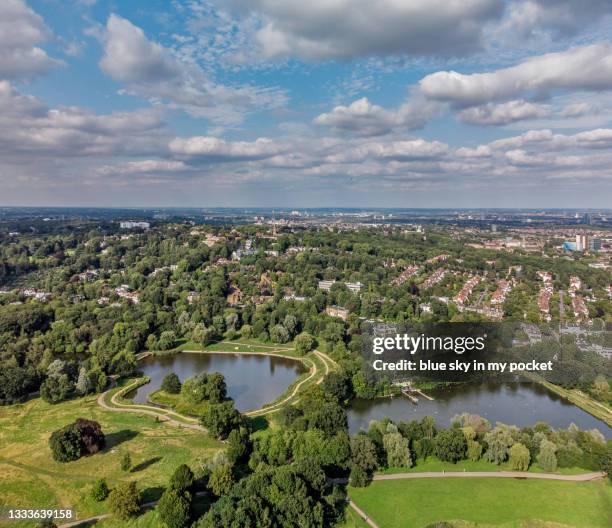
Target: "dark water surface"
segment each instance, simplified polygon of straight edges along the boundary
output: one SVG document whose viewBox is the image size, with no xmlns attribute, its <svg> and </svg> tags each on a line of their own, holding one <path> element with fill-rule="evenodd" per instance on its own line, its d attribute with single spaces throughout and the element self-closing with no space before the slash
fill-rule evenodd
<svg viewBox="0 0 612 528">
<path fill-rule="evenodd" d="M 433 416 L 439 426 L 448 427 L 452 417 L 463 412 L 477 414 L 486 418 L 494 425 L 496 421 L 519 426 L 530 426 L 539 421 L 545 421 L 555 428 L 567 428 L 572 422 L 582 429 L 597 429 L 608 438 L 612 438 L 612 429 L 603 422 L 538 384 L 526 382 L 511 383 L 467 384 L 427 391 L 436 401 L 429 401 L 419 396 L 417 404 L 413 404 L 405 396 L 373 400 L 354 400 L 348 415 L 350 432 L 354 433 L 362 429 L 367 430 L 370 420 L 388 417 L 394 421 L 420 419 L 427 415 Z"/>
<path fill-rule="evenodd" d="M 180 353 L 175 355 L 148 357 L 140 363 L 139 370 L 151 378 L 151 382 L 138 388 L 133 396 L 134 401 L 138 403 L 146 403 L 149 394 L 160 388 L 164 376 L 171 372 L 176 373 L 182 382 L 202 372 L 219 372 L 224 375 L 228 390 L 228 396 L 234 399 L 237 410 L 244 411 L 257 409 L 274 400 L 306 370 L 303 364 L 299 361 L 260 354 L 212 354 Z"/>
</svg>

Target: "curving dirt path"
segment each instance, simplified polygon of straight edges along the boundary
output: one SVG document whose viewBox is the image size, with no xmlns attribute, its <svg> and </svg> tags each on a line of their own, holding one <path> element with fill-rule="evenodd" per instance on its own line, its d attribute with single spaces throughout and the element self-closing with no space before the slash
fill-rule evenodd
<svg viewBox="0 0 612 528">
<path fill-rule="evenodd" d="M 110 398 L 110 404 L 106 402 L 108 396 L 114 388 L 108 390 L 100 394 L 97 400 L 98 405 L 106 410 L 118 412 L 130 412 L 144 414 L 155 417 L 161 421 L 173 426 L 198 430 L 206 430 L 199 423 L 198 419 L 184 415 L 170 409 L 160 408 L 142 404 L 128 404 L 120 402 L 118 398 L 139 385 L 139 379 L 131 384 L 114 393 Z M 317 364 L 313 361 L 309 376 L 297 384 L 289 395 L 273 405 L 244 413 L 247 417 L 255 417 L 264 416 L 276 412 L 289 403 L 298 401 L 296 397 L 304 384 L 310 381 L 320 373 Z M 185 353 L 228 354 L 256 354 L 294 359 L 299 362 L 303 359 L 292 356 L 288 356 L 281 353 L 292 349 L 262 345 L 262 347 L 273 349 L 271 352 L 225 351 L 211 351 L 189 350 L 181 351 Z M 314 353 L 324 366 L 324 372 L 316 382 L 318 385 L 322 382 L 325 375 L 338 368 L 338 364 L 325 353 L 315 350 Z"/>
<path fill-rule="evenodd" d="M 207 429 L 198 424 L 198 420 L 190 417 L 184 416 L 171 410 L 160 409 L 150 406 L 131 404 L 124 404 L 116 400 L 119 396 L 134 388 L 139 384 L 139 380 L 112 394 L 110 400 L 111 406 L 107 403 L 106 398 L 113 389 L 110 389 L 100 394 L 97 399 L 97 403 L 106 410 L 117 412 L 129 412 L 143 414 L 155 417 L 161 421 L 172 426 L 203 431 Z M 172 416 L 179 418 L 175 420 Z"/>
</svg>

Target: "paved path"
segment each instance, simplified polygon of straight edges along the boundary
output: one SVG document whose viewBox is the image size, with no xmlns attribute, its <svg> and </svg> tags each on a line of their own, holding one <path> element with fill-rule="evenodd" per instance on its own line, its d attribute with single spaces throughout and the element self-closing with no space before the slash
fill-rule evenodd
<svg viewBox="0 0 612 528">
<path fill-rule="evenodd" d="M 112 517 L 112 514 L 108 513 L 104 514 L 101 514 L 87 518 L 73 521 L 64 524 L 60 524 L 58 528 L 74 528 L 82 526 L 87 526 L 97 522 L 104 519 Z M 140 506 L 141 510 L 151 509 L 156 505 L 158 501 L 152 501 L 143 504 Z M 195 497 L 206 496 L 209 492 L 203 491 L 195 493 Z"/>
<path fill-rule="evenodd" d="M 373 481 L 425 478 L 508 478 L 531 479 L 539 479 L 580 482 L 589 481 L 603 478 L 607 475 L 602 472 L 596 472 L 572 475 L 568 475 L 545 473 L 536 473 L 516 471 L 468 472 L 463 472 L 453 471 L 451 472 L 413 472 L 389 474 L 377 474 L 373 476 Z"/>
<path fill-rule="evenodd" d="M 371 519 L 351 500 L 349 500 L 349 504 L 358 515 L 372 528 L 379 528 L 377 524 Z"/>
</svg>

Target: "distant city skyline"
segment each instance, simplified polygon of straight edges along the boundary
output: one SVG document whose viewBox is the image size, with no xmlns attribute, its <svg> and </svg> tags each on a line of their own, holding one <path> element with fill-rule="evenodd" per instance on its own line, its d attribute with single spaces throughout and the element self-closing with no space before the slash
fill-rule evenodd
<svg viewBox="0 0 612 528">
<path fill-rule="evenodd" d="M 612 203 L 612 3 L 599 0 L 378 0 L 283 0 L 195 0 L 114 2 L 109 0 L 3 0 L 0 4 L 0 206 L 228 207 L 505 208 L 606 208 Z"/>
</svg>

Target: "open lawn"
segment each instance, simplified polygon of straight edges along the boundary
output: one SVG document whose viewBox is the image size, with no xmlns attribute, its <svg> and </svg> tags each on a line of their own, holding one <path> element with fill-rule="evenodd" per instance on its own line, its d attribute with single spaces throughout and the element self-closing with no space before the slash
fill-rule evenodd
<svg viewBox="0 0 612 528">
<path fill-rule="evenodd" d="M 96 479 L 104 476 L 111 487 L 120 481 L 137 480 L 145 502 L 158 498 L 170 475 L 179 464 L 186 463 L 195 469 L 198 459 L 209 457 L 223 445 L 210 439 L 203 432 L 176 428 L 156 422 L 154 417 L 132 413 L 108 412 L 96 404 L 96 395 L 53 405 L 36 398 L 24 404 L 0 407 L 0 502 L 13 507 L 45 508 L 54 507 L 73 508 L 80 518 L 107 512 L 104 503 L 97 503 L 89 498 L 89 492 Z M 48 444 L 50 433 L 79 417 L 94 419 L 100 423 L 107 437 L 107 447 L 103 452 L 68 463 L 58 463 L 52 459 Z M 124 451 L 129 452 L 134 467 L 130 473 L 120 470 L 120 457 Z"/>
<path fill-rule="evenodd" d="M 373 482 L 368 488 L 349 488 L 349 495 L 362 510 L 382 528 L 422 528 L 437 521 L 466 521 L 477 526 L 502 526 L 508 528 L 522 528 L 528 526 L 548 526 L 557 528 L 568 526 L 579 528 L 606 528 L 612 525 L 612 485 L 605 481 L 587 482 L 572 482 L 506 479 L 491 480 L 486 478 L 454 479 L 415 479 Z M 541 521 L 535 525 L 528 521 Z"/>
</svg>

